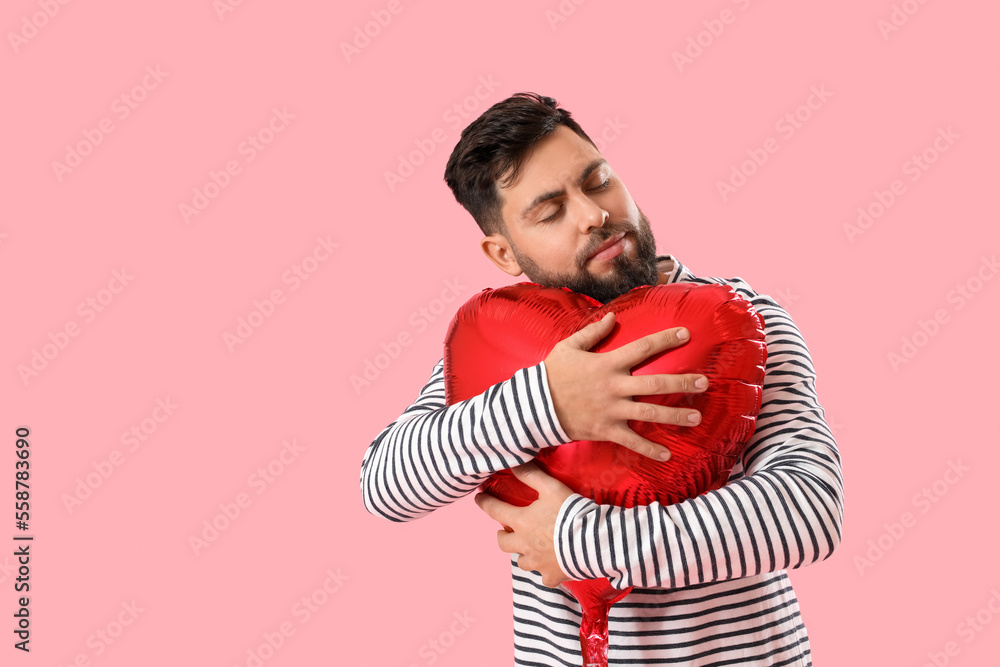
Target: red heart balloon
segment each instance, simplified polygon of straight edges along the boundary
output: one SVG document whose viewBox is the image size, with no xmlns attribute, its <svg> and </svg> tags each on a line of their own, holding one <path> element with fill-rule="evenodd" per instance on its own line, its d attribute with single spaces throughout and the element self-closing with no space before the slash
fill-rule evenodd
<svg viewBox="0 0 1000 667">
<path fill-rule="evenodd" d="M 703 416 L 700 424 L 690 427 L 632 421 L 627 424 L 638 434 L 671 450 L 670 461 L 657 462 L 609 441 L 578 441 L 542 450 L 535 459 L 540 467 L 578 493 L 602 504 L 630 507 L 652 503 L 672 504 L 723 486 L 754 429 L 761 402 L 766 356 L 763 320 L 750 304 L 727 285 L 675 284 L 637 287 L 605 305 L 564 288 L 546 288 L 531 282 L 484 290 L 461 307 L 450 325 L 445 341 L 444 372 L 448 405 L 477 395 L 520 370 L 545 360 L 555 344 L 614 310 L 617 321 L 611 333 L 590 351 L 607 352 L 644 336 L 670 327 L 683 326 L 692 334 L 688 342 L 648 358 L 631 370 L 633 375 L 699 373 L 709 378 L 709 389 L 697 394 L 672 394 L 635 397 L 637 401 L 698 409 Z M 607 610 L 631 590 L 618 591 L 605 579 L 564 582 L 585 610 L 580 635 L 585 664 L 607 665 Z M 537 499 L 537 493 L 506 470 L 493 474 L 480 488 L 512 505 L 525 506 Z"/>
</svg>

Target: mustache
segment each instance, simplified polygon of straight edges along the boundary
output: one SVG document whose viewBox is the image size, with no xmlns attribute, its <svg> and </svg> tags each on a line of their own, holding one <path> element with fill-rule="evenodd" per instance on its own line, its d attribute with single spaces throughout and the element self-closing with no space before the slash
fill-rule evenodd
<svg viewBox="0 0 1000 667">
<path fill-rule="evenodd" d="M 605 225 L 591 233 L 592 240 L 580 254 L 577 260 L 579 267 L 584 267 L 591 255 L 605 242 L 609 239 L 623 232 L 629 233 L 633 231 L 631 227 L 627 225 L 620 225 L 612 226 L 607 222 Z"/>
</svg>

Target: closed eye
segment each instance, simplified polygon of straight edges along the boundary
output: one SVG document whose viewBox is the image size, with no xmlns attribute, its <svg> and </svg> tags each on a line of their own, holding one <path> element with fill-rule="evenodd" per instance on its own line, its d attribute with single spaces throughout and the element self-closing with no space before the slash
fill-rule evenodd
<svg viewBox="0 0 1000 667">
<path fill-rule="evenodd" d="M 563 207 L 560 203 L 560 205 L 556 212 L 549 216 L 539 221 L 541 223 L 547 223 L 553 221 L 559 214 L 562 210 Z M 594 192 L 598 192 L 603 190 L 607 188 L 610 182 L 610 178 L 604 180 L 601 184 L 595 187 L 590 189 L 589 191 Z"/>
</svg>

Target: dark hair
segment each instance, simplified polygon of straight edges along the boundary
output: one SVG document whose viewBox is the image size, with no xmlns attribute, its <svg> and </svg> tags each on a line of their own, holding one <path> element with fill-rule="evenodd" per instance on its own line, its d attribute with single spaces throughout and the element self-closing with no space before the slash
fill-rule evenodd
<svg viewBox="0 0 1000 667">
<path fill-rule="evenodd" d="M 446 165 L 444 178 L 458 202 L 469 212 L 485 235 L 507 232 L 501 213 L 501 202 L 498 184 L 503 176 L 502 185 L 506 187 L 516 179 L 527 152 L 536 142 L 553 132 L 559 124 L 565 125 L 594 146 L 594 143 L 567 111 L 558 107 L 555 99 L 523 91 L 496 103 L 465 128 Z"/>
</svg>

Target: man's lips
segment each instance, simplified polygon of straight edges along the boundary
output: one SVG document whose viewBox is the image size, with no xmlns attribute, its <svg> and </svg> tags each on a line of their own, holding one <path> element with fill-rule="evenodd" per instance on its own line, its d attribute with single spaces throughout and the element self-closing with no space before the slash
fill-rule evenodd
<svg viewBox="0 0 1000 667">
<path fill-rule="evenodd" d="M 588 260 L 599 259 L 609 259 L 620 253 L 623 248 L 620 243 L 625 236 L 626 232 L 621 232 L 607 240 L 590 255 Z"/>
</svg>

